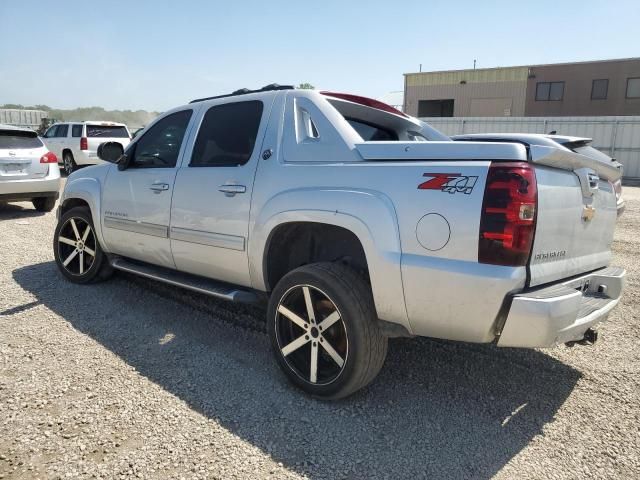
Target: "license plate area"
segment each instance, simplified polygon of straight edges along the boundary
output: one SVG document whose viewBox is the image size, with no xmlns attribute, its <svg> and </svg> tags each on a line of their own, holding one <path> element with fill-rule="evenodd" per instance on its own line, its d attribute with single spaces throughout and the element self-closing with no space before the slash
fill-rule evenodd
<svg viewBox="0 0 640 480">
<path fill-rule="evenodd" d="M 22 161 L 15 159 L 0 161 L 0 175 L 5 176 L 17 176 L 24 175 L 28 174 L 29 167 L 32 161 Z"/>
</svg>

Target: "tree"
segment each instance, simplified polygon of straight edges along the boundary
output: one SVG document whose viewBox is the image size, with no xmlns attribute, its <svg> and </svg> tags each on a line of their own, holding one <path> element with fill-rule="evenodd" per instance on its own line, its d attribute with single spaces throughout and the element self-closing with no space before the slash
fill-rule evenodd
<svg viewBox="0 0 640 480">
<path fill-rule="evenodd" d="M 298 87 L 300 89 L 315 89 L 315 87 L 311 84 L 307 82 L 303 83 L 300 83 Z"/>
</svg>

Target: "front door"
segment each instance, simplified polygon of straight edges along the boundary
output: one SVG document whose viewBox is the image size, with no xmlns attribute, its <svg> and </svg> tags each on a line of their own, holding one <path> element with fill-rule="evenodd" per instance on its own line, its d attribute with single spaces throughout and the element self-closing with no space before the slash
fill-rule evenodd
<svg viewBox="0 0 640 480">
<path fill-rule="evenodd" d="M 250 286 L 247 249 L 249 217 L 253 184 L 257 164 L 261 156 L 260 149 L 272 100 L 268 104 L 257 100 L 239 101 L 229 98 L 226 103 L 212 102 L 202 108 L 203 117 L 193 148 L 188 151 L 177 174 L 172 205 L 170 238 L 173 255 L 177 269 L 240 285 Z"/>
<path fill-rule="evenodd" d="M 114 164 L 109 172 L 104 187 L 102 204 L 103 236 L 108 251 L 131 258 L 170 268 L 175 268 L 171 252 L 168 232 L 171 207 L 171 198 L 178 164 L 186 144 L 185 138 L 193 115 L 193 109 L 185 109 L 169 114 L 156 122 L 135 142 L 130 145 L 124 153 L 129 157 L 128 168 L 121 171 Z"/>
</svg>

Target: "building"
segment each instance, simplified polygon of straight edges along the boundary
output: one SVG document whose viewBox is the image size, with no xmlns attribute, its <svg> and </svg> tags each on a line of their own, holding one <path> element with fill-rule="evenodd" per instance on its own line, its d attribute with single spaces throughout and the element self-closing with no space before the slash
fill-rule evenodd
<svg viewBox="0 0 640 480">
<path fill-rule="evenodd" d="M 555 64 L 445 71 L 410 73 L 404 75 L 405 80 L 404 111 L 411 115 L 421 117 L 459 117 L 594 116 L 617 116 L 640 115 L 640 58 L 623 59 Z"/>
</svg>

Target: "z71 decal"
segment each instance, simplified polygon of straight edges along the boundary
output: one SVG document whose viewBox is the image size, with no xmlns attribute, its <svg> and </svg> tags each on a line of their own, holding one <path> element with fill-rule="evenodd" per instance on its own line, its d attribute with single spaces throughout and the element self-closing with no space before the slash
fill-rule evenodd
<svg viewBox="0 0 640 480">
<path fill-rule="evenodd" d="M 459 193 L 470 194 L 473 190 L 478 178 L 477 176 L 465 176 L 458 173 L 424 173 L 423 177 L 431 177 L 430 179 L 422 183 L 418 187 L 418 189 L 427 190 L 438 190 L 452 194 Z"/>
</svg>

